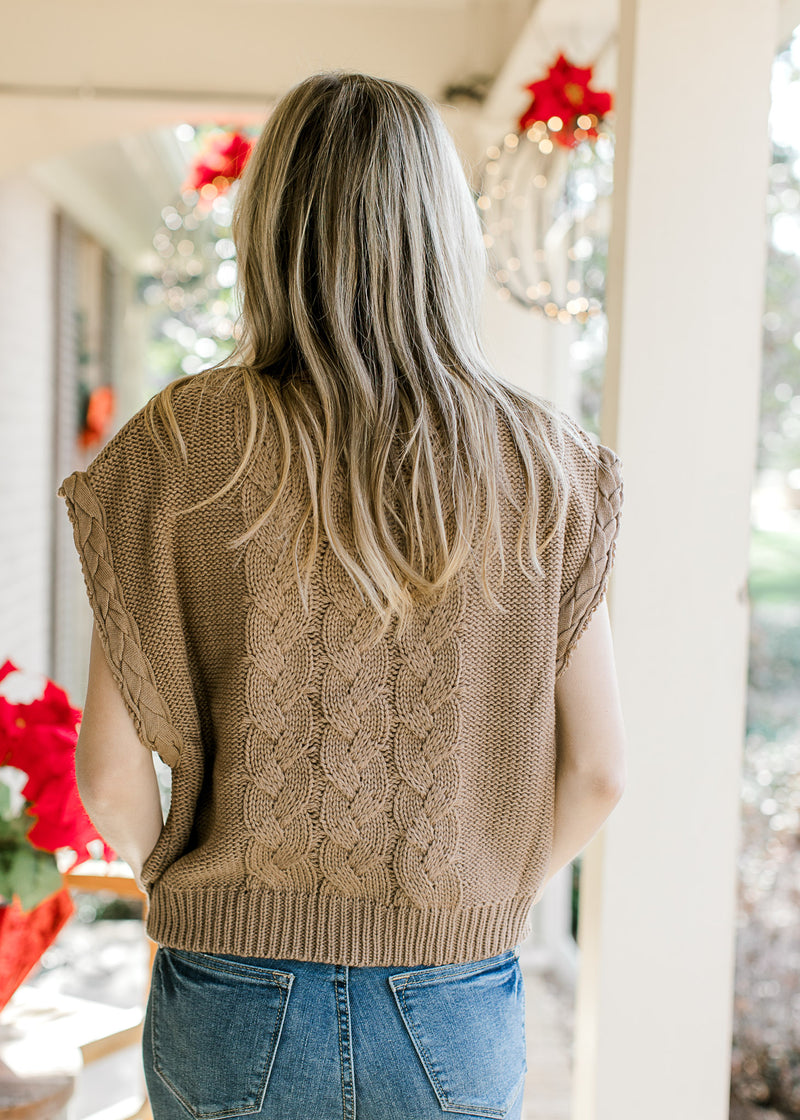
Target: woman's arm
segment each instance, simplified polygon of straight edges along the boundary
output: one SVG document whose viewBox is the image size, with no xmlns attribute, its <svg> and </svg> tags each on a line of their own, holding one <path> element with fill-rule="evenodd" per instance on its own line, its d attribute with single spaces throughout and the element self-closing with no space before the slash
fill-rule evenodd
<svg viewBox="0 0 800 1120">
<path fill-rule="evenodd" d="M 547 882 L 582 850 L 606 820 L 622 796 L 626 778 L 626 738 L 617 679 L 607 602 L 603 598 L 574 649 L 569 664 L 556 683 L 556 724 L 557 754 L 555 816 L 552 854 L 546 877 L 533 901 L 538 901 Z"/>
<path fill-rule="evenodd" d="M 76 776 L 80 797 L 93 824 L 106 841 L 132 869 L 139 887 L 142 867 L 155 846 L 163 825 L 160 792 L 151 753 L 140 741 L 105 656 L 96 626 L 92 635 L 87 693 L 75 755 Z"/>
</svg>

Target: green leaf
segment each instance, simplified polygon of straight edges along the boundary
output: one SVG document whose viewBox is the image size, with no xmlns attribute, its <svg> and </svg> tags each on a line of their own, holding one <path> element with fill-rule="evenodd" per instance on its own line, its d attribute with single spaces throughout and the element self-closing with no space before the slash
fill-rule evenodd
<svg viewBox="0 0 800 1120">
<path fill-rule="evenodd" d="M 30 844 L 13 848 L 0 848 L 0 894 L 11 903 L 14 894 L 18 895 L 23 910 L 29 911 L 62 886 L 62 880 L 57 865 L 54 854 L 33 848 Z"/>
<path fill-rule="evenodd" d="M 18 847 L 32 847 L 27 836 L 35 821 L 24 812 L 20 817 L 13 818 L 9 820 L 0 819 L 0 854 L 5 850 L 14 849 Z"/>
</svg>

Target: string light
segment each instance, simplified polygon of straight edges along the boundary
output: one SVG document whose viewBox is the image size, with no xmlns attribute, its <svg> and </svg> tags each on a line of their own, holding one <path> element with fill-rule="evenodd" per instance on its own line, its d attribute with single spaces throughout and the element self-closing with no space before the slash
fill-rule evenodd
<svg viewBox="0 0 800 1120">
<path fill-rule="evenodd" d="M 604 283 L 605 229 L 599 227 L 600 201 L 611 193 L 613 145 L 608 129 L 597 130 L 613 111 L 612 93 L 591 87 L 592 67 L 577 67 L 560 51 L 544 76 L 526 85 L 532 100 L 518 118 L 516 130 L 507 132 L 502 141 L 486 147 L 476 199 L 492 274 L 498 286 L 498 299 L 512 299 L 539 315 L 561 322 L 584 321 L 602 310 L 602 303 L 589 291 L 602 292 Z"/>
<path fill-rule="evenodd" d="M 195 373 L 225 357 L 236 337 L 239 320 L 235 289 L 236 277 L 235 246 L 230 234 L 233 201 L 239 184 L 218 176 L 196 189 L 184 189 L 174 202 L 161 210 L 162 225 L 154 232 L 152 258 L 148 265 L 149 272 L 139 276 L 140 292 L 145 305 L 162 314 L 152 324 L 156 339 L 170 344 L 165 350 L 155 346 L 153 363 L 163 363 L 162 376 L 167 380 L 173 378 L 176 364 L 185 373 Z M 177 138 L 190 141 L 197 135 L 194 128 L 178 126 L 184 132 Z"/>
<path fill-rule="evenodd" d="M 481 170 L 482 185 L 477 193 L 476 205 L 483 218 L 483 243 L 490 255 L 492 276 L 498 286 L 497 295 L 500 301 L 516 300 L 538 315 L 557 322 L 583 322 L 602 311 L 602 303 L 586 289 L 602 289 L 604 272 L 592 263 L 596 253 L 603 254 L 593 212 L 601 199 L 611 193 L 613 180 L 611 135 L 606 130 L 589 135 L 599 122 L 595 114 L 581 113 L 569 128 L 574 144 L 555 143 L 554 137 L 568 131 L 564 118 L 555 114 L 544 120 L 534 120 L 524 131 L 506 133 L 501 142 L 486 147 Z M 567 265 L 566 275 L 558 280 L 559 292 L 555 293 L 543 238 L 556 221 L 570 231 L 564 249 Z M 552 186 L 563 183 L 554 194 Z"/>
</svg>

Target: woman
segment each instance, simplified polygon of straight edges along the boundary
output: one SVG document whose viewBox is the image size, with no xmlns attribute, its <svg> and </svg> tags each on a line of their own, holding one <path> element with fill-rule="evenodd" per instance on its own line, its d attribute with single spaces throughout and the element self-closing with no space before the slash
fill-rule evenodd
<svg viewBox="0 0 800 1120">
<path fill-rule="evenodd" d="M 453 144 L 433 104 L 410 87 L 358 73 L 317 72 L 288 91 L 271 113 L 240 184 L 233 224 L 243 311 L 238 352 L 222 366 L 172 383 L 126 424 L 89 466 L 62 483 L 95 618 L 89 682 L 76 758 L 80 794 L 97 828 L 130 864 L 149 899 L 147 930 L 158 943 L 144 1032 L 145 1071 L 155 1120 L 249 1116 L 424 1120 L 451 1111 L 467 1117 L 521 1117 L 525 1071 L 524 996 L 518 953 L 544 885 L 596 832 L 622 794 L 624 737 L 605 596 L 622 505 L 621 461 L 559 410 L 499 377 L 485 356 L 477 333 L 486 258 L 473 199 Z M 150 751 L 172 769 L 172 802 L 164 824 Z"/>
</svg>

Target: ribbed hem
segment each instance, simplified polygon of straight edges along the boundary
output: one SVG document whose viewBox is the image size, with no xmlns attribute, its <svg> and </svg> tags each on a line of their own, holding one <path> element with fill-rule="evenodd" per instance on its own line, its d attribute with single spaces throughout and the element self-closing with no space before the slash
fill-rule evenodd
<svg viewBox="0 0 800 1120">
<path fill-rule="evenodd" d="M 453 910 L 384 906 L 373 901 L 325 895 L 289 895 L 266 890 L 219 887 L 189 890 L 173 890 L 156 883 L 152 891 L 146 927 L 150 937 L 160 945 L 200 952 L 299 960 L 355 966 L 395 966 L 434 965 L 481 960 L 501 953 L 525 940 L 531 932 L 530 913 L 533 899 L 515 899 Z"/>
</svg>

